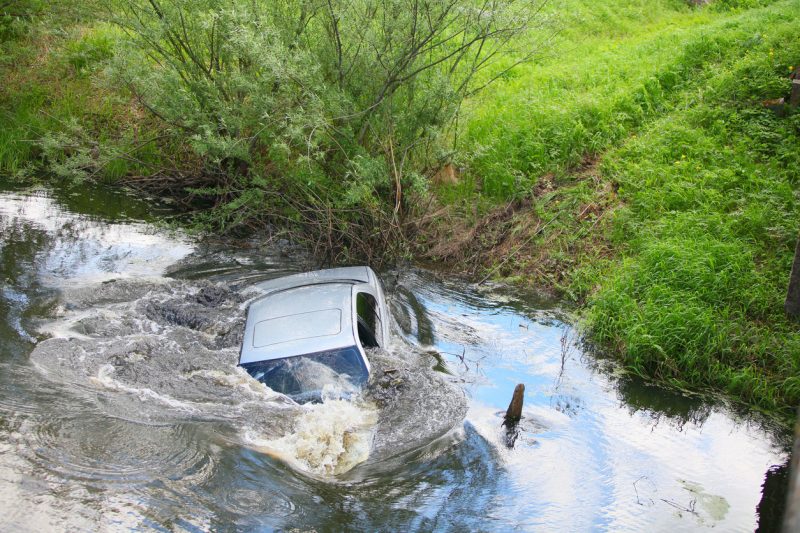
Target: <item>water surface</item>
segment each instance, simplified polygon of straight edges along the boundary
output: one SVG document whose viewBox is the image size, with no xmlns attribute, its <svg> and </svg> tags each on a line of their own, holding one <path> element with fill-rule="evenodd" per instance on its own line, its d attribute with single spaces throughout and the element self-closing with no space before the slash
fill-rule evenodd
<svg viewBox="0 0 800 533">
<path fill-rule="evenodd" d="M 571 324 L 571 314 L 552 302 L 502 287 L 478 287 L 421 269 L 397 269 L 381 273 L 393 313 L 393 343 L 387 353 L 373 353 L 377 381 L 364 398 L 298 407 L 259 385 L 236 367 L 241 322 L 255 282 L 310 267 L 308 259 L 286 244 L 238 246 L 201 242 L 151 224 L 167 211 L 135 198 L 100 190 L 61 193 L 7 190 L 0 194 L 0 508 L 8 530 L 135 528 L 166 530 L 524 530 L 697 530 L 749 531 L 774 528 L 781 505 L 788 435 L 759 418 L 736 413 L 724 405 L 666 391 L 626 376 L 585 349 Z M 518 432 L 510 435 L 500 425 L 515 384 L 526 385 L 524 417 Z"/>
</svg>

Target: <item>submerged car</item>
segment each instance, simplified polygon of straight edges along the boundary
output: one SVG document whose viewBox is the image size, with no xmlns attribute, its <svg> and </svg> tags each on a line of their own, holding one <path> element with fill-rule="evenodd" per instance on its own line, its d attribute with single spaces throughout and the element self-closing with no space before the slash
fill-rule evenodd
<svg viewBox="0 0 800 533">
<path fill-rule="evenodd" d="M 342 397 L 357 392 L 369 378 L 370 366 L 366 349 L 384 346 L 388 339 L 388 315 L 384 294 L 378 278 L 370 267 L 360 266 L 315 271 L 269 280 L 255 286 L 266 294 L 251 303 L 248 310 L 239 363 L 250 375 L 277 392 L 285 394 L 300 402 L 320 400 L 324 392 Z"/>
</svg>

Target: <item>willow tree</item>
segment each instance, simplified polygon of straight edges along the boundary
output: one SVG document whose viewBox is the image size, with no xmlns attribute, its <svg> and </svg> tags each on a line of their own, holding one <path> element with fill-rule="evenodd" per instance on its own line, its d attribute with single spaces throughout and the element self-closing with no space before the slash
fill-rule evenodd
<svg viewBox="0 0 800 533">
<path fill-rule="evenodd" d="M 216 165 L 233 160 L 268 180 L 270 174 L 337 191 L 340 203 L 387 202 L 400 209 L 403 187 L 421 184 L 420 170 L 426 167 L 424 148 L 448 126 L 462 102 L 535 54 L 532 28 L 545 24 L 539 0 L 108 0 L 112 19 L 128 34 L 127 46 L 116 62 L 117 77 L 130 87 L 147 109 L 190 138 L 196 150 Z"/>
</svg>

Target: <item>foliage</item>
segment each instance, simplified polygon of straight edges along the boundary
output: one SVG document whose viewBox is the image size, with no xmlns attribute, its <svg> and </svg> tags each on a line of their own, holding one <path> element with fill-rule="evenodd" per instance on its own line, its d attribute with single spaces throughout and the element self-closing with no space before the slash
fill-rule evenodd
<svg viewBox="0 0 800 533">
<path fill-rule="evenodd" d="M 704 87 L 702 98 L 688 97 L 688 105 L 655 122 L 642 134 L 606 156 L 603 165 L 604 178 L 616 182 L 625 207 L 617 211 L 610 237 L 623 256 L 601 272 L 592 273 L 584 283 L 600 286 L 590 295 L 587 322 L 596 340 L 615 349 L 635 372 L 695 387 L 710 387 L 727 392 L 742 401 L 791 416 L 800 399 L 796 376 L 800 375 L 800 332 L 784 315 L 782 306 L 800 223 L 800 175 L 795 164 L 800 158 L 800 112 L 778 115 L 760 103 L 789 93 L 788 65 L 800 56 L 791 21 L 787 20 L 771 26 L 770 37 L 735 64 L 720 68 Z"/>
<path fill-rule="evenodd" d="M 84 0 L 76 3 L 60 3 L 35 12 L 21 22 L 23 30 L 7 43 L 0 43 L 0 112 L 0 173 L 28 181 L 54 178 L 66 180 L 67 185 L 85 180 L 116 182 L 121 179 L 154 180 L 175 180 L 196 174 L 198 165 L 182 139 L 165 132 L 162 124 L 150 117 L 132 101 L 129 92 L 106 77 L 108 62 L 115 55 L 121 33 L 117 27 L 107 23 L 96 0 Z"/>
<path fill-rule="evenodd" d="M 232 166 L 256 166 L 265 176 L 293 176 L 334 195 L 325 201 L 354 205 L 369 205 L 371 196 L 401 208 L 403 190 L 414 182 L 415 170 L 424 170 L 422 147 L 442 133 L 462 100 L 530 55 L 522 52 L 519 61 L 496 67 L 497 60 L 529 26 L 539 7 L 535 0 L 448 0 L 433 2 L 414 0 L 349 1 L 307 0 L 301 2 L 194 0 L 167 2 L 136 0 L 114 0 L 109 4 L 115 21 L 130 37 L 125 48 L 117 55 L 115 73 L 132 90 L 141 103 L 170 126 L 189 135 L 194 149 L 226 175 Z M 490 78 L 476 74 L 493 68 Z"/>
<path fill-rule="evenodd" d="M 614 4 L 613 11 L 606 2 L 570 1 L 563 9 L 573 14 L 561 24 L 570 24 L 553 44 L 554 48 L 565 51 L 519 68 L 513 78 L 495 88 L 490 96 L 473 103 L 460 146 L 469 156 L 468 165 L 480 184 L 481 193 L 499 200 L 508 200 L 526 196 L 543 174 L 559 174 L 579 166 L 584 159 L 605 151 L 670 109 L 686 90 L 699 85 L 720 66 L 734 60 L 764 39 L 765 28 L 775 23 L 785 9 L 775 8 L 768 11 L 716 12 L 710 8 L 690 9 L 686 2 L 625 0 Z"/>
</svg>

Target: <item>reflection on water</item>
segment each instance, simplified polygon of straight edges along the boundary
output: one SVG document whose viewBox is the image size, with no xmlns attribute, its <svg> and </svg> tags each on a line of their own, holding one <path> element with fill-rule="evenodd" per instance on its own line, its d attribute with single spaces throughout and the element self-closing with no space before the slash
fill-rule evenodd
<svg viewBox="0 0 800 533">
<path fill-rule="evenodd" d="M 9 530 L 154 528 L 171 530 L 298 529 L 335 530 L 678 530 L 713 528 L 724 531 L 773 530 L 779 522 L 786 474 L 786 434 L 758 419 L 739 416 L 721 405 L 666 391 L 620 373 L 583 349 L 566 313 L 546 302 L 497 287 L 479 288 L 423 271 L 405 270 L 383 274 L 394 319 L 394 344 L 387 354 L 371 354 L 375 371 L 369 392 L 361 399 L 300 407 L 267 390 L 235 366 L 244 312 L 256 281 L 308 267 L 290 246 L 235 248 L 199 244 L 148 226 L 149 205 L 99 190 L 57 197 L 43 191 L 32 194 L 0 192 L 0 510 Z M 513 448 L 507 447 L 501 418 L 517 382 L 526 384 L 524 416 Z"/>
<path fill-rule="evenodd" d="M 782 520 L 786 505 L 786 492 L 789 481 L 790 465 L 788 459 L 785 463 L 770 467 L 766 472 L 762 486 L 762 495 L 757 510 L 759 518 L 759 531 L 781 531 Z"/>
<path fill-rule="evenodd" d="M 681 431 L 686 425 L 693 426 L 702 426 L 714 410 L 713 406 L 697 397 L 693 397 L 663 390 L 648 384 L 641 380 L 625 376 L 617 380 L 618 392 L 632 416 L 640 413 L 649 417 L 655 426 L 661 423 L 671 424 Z"/>
<path fill-rule="evenodd" d="M 562 314 L 539 303 L 527 309 L 522 298 L 498 289 L 476 290 L 423 273 L 406 273 L 398 278 L 405 290 L 393 292 L 396 317 L 415 316 L 421 307 L 435 326 L 433 332 L 420 340 L 413 325 L 417 320 L 398 321 L 408 342 L 424 344 L 444 354 L 447 369 L 461 377 L 473 401 L 467 419 L 500 455 L 510 485 L 496 511 L 509 523 L 528 529 L 547 528 L 557 524 L 567 530 L 597 529 L 660 530 L 673 527 L 716 527 L 725 530 L 752 530 L 756 525 L 765 473 L 773 465 L 784 463 L 784 450 L 767 423 L 738 417 L 724 407 L 661 389 L 615 371 L 583 352 Z M 517 382 L 526 383 L 524 418 L 514 450 L 507 449 L 499 425 Z M 769 504 L 779 505 L 784 485 L 778 482 Z M 415 294 L 414 302 L 408 301 L 407 293 Z"/>
<path fill-rule="evenodd" d="M 31 195 L 6 195 L 3 199 L 0 226 L 5 242 L 20 244 L 32 239 L 33 247 L 27 252 L 36 254 L 33 263 L 26 263 L 36 269 L 37 278 L 49 285 L 60 286 L 68 284 L 79 285 L 123 277 L 135 277 L 160 276 L 167 267 L 188 255 L 192 248 L 187 242 L 175 236 L 166 236 L 147 225 L 137 222 L 129 222 L 118 224 L 98 224 L 94 217 L 77 217 L 68 212 L 53 208 L 52 200 L 42 192 Z M 111 195 L 103 195 L 101 204 Z"/>
</svg>

